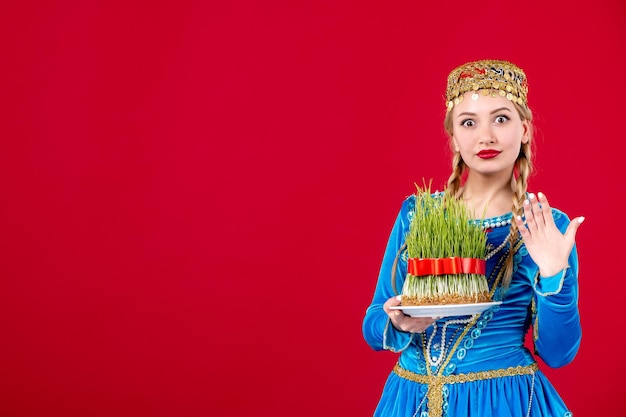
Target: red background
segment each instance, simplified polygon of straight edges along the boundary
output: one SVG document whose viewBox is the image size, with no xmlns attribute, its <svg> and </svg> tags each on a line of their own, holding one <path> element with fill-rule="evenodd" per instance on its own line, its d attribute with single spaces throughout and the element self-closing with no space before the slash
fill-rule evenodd
<svg viewBox="0 0 626 417">
<path fill-rule="evenodd" d="M 623 122 L 626 8 L 621 0 L 595 1 L 582 7 L 566 1 L 481 2 L 356 1 L 139 1 L 14 1 L 0 4 L 0 41 L 2 45 L 0 187 L 0 279 L 0 416 L 25 416 L 366 416 L 372 413 L 396 355 L 372 351 L 361 338 L 361 320 L 371 298 L 386 239 L 402 200 L 424 177 L 441 186 L 449 173 L 449 158 L 442 128 L 444 79 L 451 68 L 474 58 L 504 58 L 525 68 L 530 82 L 529 100 L 536 116 L 537 174 L 531 181 L 531 191 L 544 191 L 552 203 L 572 216 L 587 216 L 578 236 L 583 343 L 575 361 L 563 369 L 545 370 L 576 416 L 618 416 L 623 409 L 624 341 L 620 312 L 626 290 L 619 261 L 624 248 L 622 183 L 625 142 Z"/>
</svg>

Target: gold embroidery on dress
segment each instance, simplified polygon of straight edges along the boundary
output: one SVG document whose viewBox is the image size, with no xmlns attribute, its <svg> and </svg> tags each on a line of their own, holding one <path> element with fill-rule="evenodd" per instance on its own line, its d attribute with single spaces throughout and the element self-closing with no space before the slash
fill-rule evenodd
<svg viewBox="0 0 626 417">
<path fill-rule="evenodd" d="M 443 388 L 444 384 L 451 384 L 471 382 L 504 377 L 526 375 L 532 375 L 539 370 L 537 362 L 526 366 L 520 366 L 484 371 L 453 375 L 426 375 L 418 374 L 403 368 L 398 364 L 395 365 L 393 371 L 401 377 L 409 380 L 415 382 L 428 385 L 428 390 L 427 394 L 429 411 L 429 416 L 441 416 L 443 413 Z"/>
</svg>

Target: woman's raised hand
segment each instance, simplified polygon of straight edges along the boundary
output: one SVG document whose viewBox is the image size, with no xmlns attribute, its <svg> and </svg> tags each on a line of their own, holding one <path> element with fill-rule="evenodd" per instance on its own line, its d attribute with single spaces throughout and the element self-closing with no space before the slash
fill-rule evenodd
<svg viewBox="0 0 626 417">
<path fill-rule="evenodd" d="M 533 261 L 538 265 L 541 276 L 548 277 L 557 274 L 568 266 L 568 259 L 575 242 L 575 237 L 580 224 L 584 221 L 584 217 L 578 217 L 572 220 L 565 233 L 561 233 L 554 221 L 548 201 L 544 194 L 539 191 L 537 199 L 534 194 L 529 194 L 529 198 L 523 204 L 525 223 L 520 215 L 516 217 L 517 225 L 526 247 Z"/>
</svg>

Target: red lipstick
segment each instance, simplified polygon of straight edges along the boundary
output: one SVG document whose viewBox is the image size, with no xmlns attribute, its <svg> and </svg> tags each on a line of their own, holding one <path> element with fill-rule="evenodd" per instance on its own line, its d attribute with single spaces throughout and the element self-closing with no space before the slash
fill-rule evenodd
<svg viewBox="0 0 626 417">
<path fill-rule="evenodd" d="M 491 149 L 485 149 L 477 153 L 477 156 L 483 159 L 489 159 L 494 158 L 499 155 L 502 151 L 499 151 Z"/>
</svg>

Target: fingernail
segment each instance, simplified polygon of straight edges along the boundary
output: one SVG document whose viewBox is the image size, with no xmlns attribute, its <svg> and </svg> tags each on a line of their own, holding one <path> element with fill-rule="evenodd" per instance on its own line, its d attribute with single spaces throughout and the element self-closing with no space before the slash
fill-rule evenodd
<svg viewBox="0 0 626 417">
<path fill-rule="evenodd" d="M 529 199 L 531 200 L 535 199 L 535 197 L 534 193 L 530 193 L 529 195 Z"/>
<path fill-rule="evenodd" d="M 541 200 L 542 199 L 545 197 L 543 193 L 542 192 L 538 192 L 538 196 Z"/>
<path fill-rule="evenodd" d="M 522 220 L 521 216 L 519 215 L 515 217 L 517 218 L 516 219 L 520 221 Z"/>
<path fill-rule="evenodd" d="M 399 316 L 400 314 L 400 312 L 396 310 L 395 313 L 396 316 Z"/>
<path fill-rule="evenodd" d="M 529 200 L 525 200 L 524 203 L 525 205 L 529 205 L 530 204 Z"/>
<path fill-rule="evenodd" d="M 396 300 L 399 301 L 401 301 L 401 295 L 397 295 L 399 296 L 396 296 Z"/>
<path fill-rule="evenodd" d="M 578 223 L 580 224 L 584 222 L 585 218 L 586 217 L 582 217 L 582 216 L 578 218 Z"/>
</svg>

